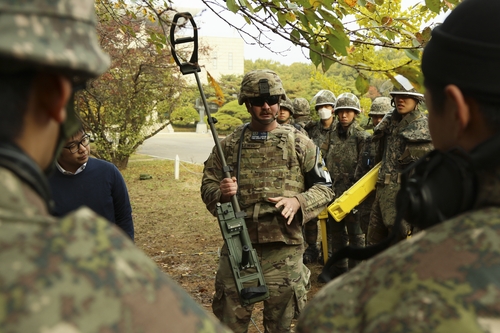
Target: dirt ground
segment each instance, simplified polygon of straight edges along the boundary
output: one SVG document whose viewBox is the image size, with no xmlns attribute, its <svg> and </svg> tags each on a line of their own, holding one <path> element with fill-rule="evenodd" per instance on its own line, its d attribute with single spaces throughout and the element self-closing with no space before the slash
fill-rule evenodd
<svg viewBox="0 0 500 333">
<path fill-rule="evenodd" d="M 174 162 L 136 158 L 131 160 L 127 169 L 122 171 L 128 187 L 132 205 L 135 229 L 135 244 L 142 249 L 158 264 L 160 268 L 175 280 L 198 302 L 211 312 L 211 304 L 214 291 L 215 276 L 218 264 L 218 254 L 223 243 L 217 220 L 206 209 L 200 197 L 200 190 L 202 166 L 193 164 L 181 164 L 179 181 L 174 179 Z M 316 263 L 308 266 L 311 270 L 311 289 L 308 295 L 309 299 L 323 286 L 316 281 L 322 266 Z M 262 331 L 262 305 L 257 302 L 253 317 L 256 326 L 250 323 L 249 333 Z M 142 174 L 152 175 L 152 179 L 140 180 Z"/>
</svg>

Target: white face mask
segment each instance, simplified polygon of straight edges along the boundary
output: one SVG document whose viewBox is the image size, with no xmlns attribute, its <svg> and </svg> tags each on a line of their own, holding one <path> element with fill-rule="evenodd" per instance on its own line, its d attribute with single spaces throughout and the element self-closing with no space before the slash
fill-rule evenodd
<svg viewBox="0 0 500 333">
<path fill-rule="evenodd" d="M 319 108 L 318 113 L 319 117 L 323 120 L 330 119 L 328 118 L 332 117 L 332 110 L 329 109 L 324 107 L 320 109 Z"/>
</svg>

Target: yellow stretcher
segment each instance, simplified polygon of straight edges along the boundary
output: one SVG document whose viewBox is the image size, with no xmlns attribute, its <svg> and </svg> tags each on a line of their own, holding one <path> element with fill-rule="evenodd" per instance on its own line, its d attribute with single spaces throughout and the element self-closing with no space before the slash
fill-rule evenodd
<svg viewBox="0 0 500 333">
<path fill-rule="evenodd" d="M 381 163 L 378 163 L 366 174 L 317 216 L 320 223 L 322 244 L 322 250 L 325 265 L 328 258 L 328 252 L 326 228 L 326 224 L 328 217 L 328 213 L 338 222 L 339 222 L 358 205 L 363 202 L 366 198 L 375 188 Z"/>
</svg>

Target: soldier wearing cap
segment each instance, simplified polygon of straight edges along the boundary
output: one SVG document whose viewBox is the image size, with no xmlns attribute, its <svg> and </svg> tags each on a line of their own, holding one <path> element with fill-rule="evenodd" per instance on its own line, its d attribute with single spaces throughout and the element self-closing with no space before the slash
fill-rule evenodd
<svg viewBox="0 0 500 333">
<path fill-rule="evenodd" d="M 95 27 L 94 0 L 39 0 L 9 1 L 1 0 L 0 5 L 0 101 L 2 105 L 0 113 L 0 251 L 0 331 L 5 332 L 221 332 L 228 331 L 167 276 L 115 226 L 87 208 L 82 208 L 59 219 L 50 215 L 52 204 L 46 174 L 51 170 L 63 144 L 81 127 L 73 110 L 73 92 L 75 87 L 101 74 L 108 68 L 110 58 L 100 49 Z"/>
<path fill-rule="evenodd" d="M 215 216 L 217 202 L 229 202 L 232 196 L 237 195 L 241 208 L 246 214 L 245 221 L 252 244 L 257 251 L 267 286 L 270 292 L 270 298 L 264 301 L 264 326 L 266 332 L 289 332 L 293 318 L 301 311 L 306 301 L 306 293 L 310 272 L 302 261 L 303 245 L 302 226 L 320 213 L 333 197 L 330 177 L 324 166 L 319 150 L 309 138 L 291 126 L 280 126 L 276 120 L 281 101 L 287 97 L 277 74 L 269 70 L 256 70 L 247 73 L 243 78 L 238 99 L 240 104 L 244 104 L 251 115 L 251 122 L 237 129 L 220 142 L 228 165 L 233 168 L 233 178 L 224 178 L 221 162 L 215 147 L 205 164 L 201 188 L 201 196 L 209 211 Z M 216 291 L 213 302 L 213 311 L 220 320 L 236 332 L 247 332 L 253 307 L 241 305 L 229 262 L 227 249 L 225 244 L 222 249 L 215 284 Z"/>
<path fill-rule="evenodd" d="M 394 110 L 387 114 L 374 129 L 372 142 L 378 146 L 375 158 L 375 163 L 382 162 L 378 177 L 376 188 L 376 195 L 370 216 L 367 238 L 367 244 L 370 245 L 378 243 L 387 237 L 393 227 L 396 215 L 396 195 L 400 187 L 400 175 L 403 169 L 433 149 L 428 124 L 427 118 L 418 108 L 419 104 L 425 100 L 423 94 L 417 92 L 408 80 L 401 76 L 396 76 L 397 85 L 390 94 Z M 412 232 L 411 227 L 405 222 L 399 239 L 404 239 Z"/>
<path fill-rule="evenodd" d="M 325 159 L 326 164 L 330 171 L 333 180 L 334 188 L 336 195 L 340 196 L 354 184 L 356 180 L 355 178 L 356 170 L 361 159 L 365 143 L 369 135 L 357 122 L 355 117 L 361 113 L 359 100 L 353 93 L 344 93 L 338 96 L 334 110 L 337 120 L 334 127 L 327 138 L 328 146 L 328 150 Z M 362 248 L 365 244 L 365 235 L 360 226 L 359 219 L 352 213 L 346 216 L 341 222 L 337 222 L 329 215 L 329 222 L 332 239 L 332 254 L 338 251 L 343 247 L 349 245 Z M 356 261 L 349 259 L 349 261 L 345 260 L 341 260 L 331 267 L 330 274 L 333 278 L 340 275 L 353 268 L 357 265 Z"/>
</svg>

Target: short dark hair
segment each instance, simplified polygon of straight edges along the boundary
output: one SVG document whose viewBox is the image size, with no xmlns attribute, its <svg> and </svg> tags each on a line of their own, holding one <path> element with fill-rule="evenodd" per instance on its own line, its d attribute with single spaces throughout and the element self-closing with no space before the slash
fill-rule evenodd
<svg viewBox="0 0 500 333">
<path fill-rule="evenodd" d="M 492 102 L 488 100 L 484 100 L 480 97 L 478 97 L 473 93 L 459 87 L 461 90 L 465 98 L 469 98 L 474 100 L 478 103 L 480 112 L 483 114 L 485 121 L 487 125 L 491 130 L 496 132 L 500 132 L 500 104 Z M 437 114 L 441 113 L 444 108 L 445 100 L 446 100 L 444 91 L 447 84 L 435 82 L 432 82 L 426 79 L 425 83 L 426 89 L 429 90 L 432 96 L 433 109 Z"/>
<path fill-rule="evenodd" d="M 31 71 L 25 71 L 27 72 L 0 73 L 0 141 L 12 141 L 19 136 L 22 130 L 24 117 L 26 113 L 32 82 L 35 76 L 35 72 Z"/>
</svg>

